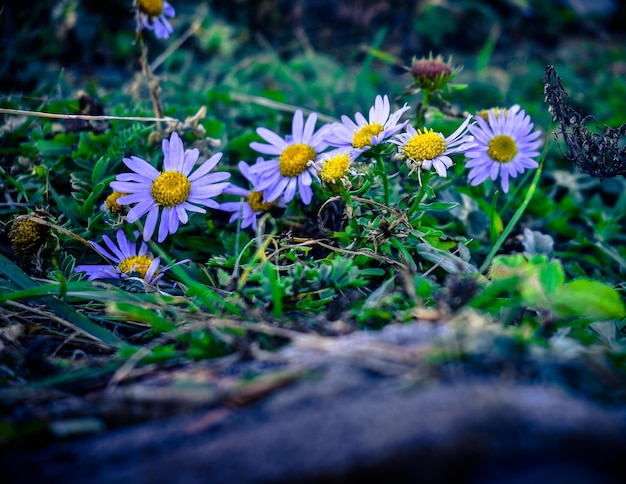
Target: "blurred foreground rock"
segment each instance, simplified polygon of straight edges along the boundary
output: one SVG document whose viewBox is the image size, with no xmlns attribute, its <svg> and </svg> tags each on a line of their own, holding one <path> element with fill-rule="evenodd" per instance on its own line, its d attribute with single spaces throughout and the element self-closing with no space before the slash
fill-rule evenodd
<svg viewBox="0 0 626 484">
<path fill-rule="evenodd" d="M 277 354 L 270 372 L 298 369 L 300 377 L 253 401 L 230 399 L 199 408 L 188 414 L 116 430 L 82 440 L 61 442 L 38 450 L 6 452 L 1 456 L 3 473 L 12 482 L 181 482 L 239 483 L 260 482 L 358 482 L 569 483 L 623 483 L 623 457 L 626 450 L 626 413 L 620 404 L 609 407 L 541 381 L 516 383 L 502 375 L 498 377 L 476 376 L 464 370 L 444 379 L 418 377 L 413 362 L 424 357 L 422 350 L 448 330 L 444 327 L 417 324 L 386 328 L 382 332 L 358 333 L 338 338 L 307 337 Z M 242 362 L 230 368 L 228 372 L 248 371 L 260 362 Z"/>
</svg>

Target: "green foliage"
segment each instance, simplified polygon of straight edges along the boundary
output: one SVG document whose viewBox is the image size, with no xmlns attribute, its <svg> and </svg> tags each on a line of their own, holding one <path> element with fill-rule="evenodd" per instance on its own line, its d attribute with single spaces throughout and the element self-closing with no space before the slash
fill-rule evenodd
<svg viewBox="0 0 626 484">
<path fill-rule="evenodd" d="M 494 304 L 493 298 L 507 297 L 511 303 L 507 307 L 515 305 L 549 314 L 550 321 L 571 324 L 587 324 L 591 321 L 604 320 L 618 320 L 626 318 L 626 311 L 622 297 L 616 289 L 602 282 L 581 278 L 566 282 L 566 276 L 561 262 L 557 260 L 548 260 L 545 256 L 537 255 L 528 258 L 521 254 L 507 256 L 499 256 L 494 259 L 490 271 L 490 275 L 497 292 L 487 295 L 483 293 L 474 300 L 475 307 L 499 309 L 500 304 Z"/>
<path fill-rule="evenodd" d="M 544 104 L 541 81 L 546 62 L 533 56 L 520 63 L 513 40 L 520 26 L 489 5 L 466 1 L 457 7 L 423 1 L 409 27 L 425 45 L 444 52 L 461 30 L 463 41 L 476 47 L 470 56 L 460 49 L 457 83 L 416 87 L 397 67 L 411 63 L 400 57 L 397 35 L 389 26 L 371 27 L 369 37 L 359 45 L 337 42 L 337 52 L 318 49 L 302 35 L 281 43 L 250 36 L 247 26 L 227 21 L 205 6 L 188 3 L 180 9 L 177 28 L 194 25 L 183 44 L 161 43 L 148 35 L 135 43 L 132 18 L 117 32 L 94 5 L 57 11 L 60 20 L 79 15 L 75 33 L 94 42 L 79 45 L 83 60 L 93 62 L 96 42 L 114 65 L 86 76 L 43 72 L 35 85 L 32 71 L 16 70 L 26 92 L 0 94 L 2 108 L 30 110 L 33 116 L 7 114 L 0 125 L 0 225 L 0 314 L 5 322 L 19 314 L 18 325 L 35 324 L 46 337 L 82 338 L 108 354 L 110 365 L 92 375 L 109 375 L 122 365 L 217 358 L 239 350 L 251 340 L 272 351 L 284 343 L 279 330 L 334 331 L 336 327 L 378 329 L 388 324 L 414 322 L 420 309 L 433 311 L 443 323 L 471 307 L 498 328 L 498 351 L 516 357 L 529 346 L 548 347 L 557 332 L 573 344 L 607 346 L 617 366 L 624 369 L 622 321 L 626 316 L 624 304 L 626 183 L 621 177 L 598 182 L 568 165 L 552 135 L 551 116 Z M 467 113 L 520 104 L 532 118 L 544 142 L 539 168 L 514 178 L 507 194 L 492 180 L 470 187 L 463 155 L 454 154 L 446 178 L 420 166 L 413 170 L 399 159 L 397 145 L 380 143 L 352 162 L 349 184 L 313 182 L 313 202 L 306 206 L 297 198 L 258 217 L 256 231 L 228 221 L 231 214 L 213 209 L 195 214 L 162 244 L 149 243 L 148 254 L 161 258 L 158 284 L 145 283 L 137 272 L 119 279 L 88 281 L 74 269 L 79 265 L 107 264 L 120 270 L 91 246 L 121 228 L 132 241 L 146 219 L 128 225 L 124 215 L 102 210 L 113 180 L 127 169 L 123 160 L 134 155 L 161 169 L 163 161 L 161 141 L 178 131 L 187 149 L 198 149 L 200 162 L 221 151 L 224 155 L 216 170 L 230 172 L 234 184 L 250 189 L 236 165 L 242 160 L 252 165 L 259 155 L 249 144 L 261 140 L 258 127 L 289 135 L 295 111 L 318 112 L 317 128 L 360 111 L 366 116 L 376 95 L 388 95 L 394 110 L 408 103 L 404 119 L 417 128 L 452 134 Z M 602 123 L 616 127 L 623 122 L 624 76 L 609 74 L 623 70 L 624 46 L 597 53 L 595 44 L 581 47 L 576 59 L 555 58 L 573 97 Z M 13 246 L 10 234 L 14 218 L 34 214 L 51 229 L 43 245 L 21 253 Z M 89 92 L 114 119 L 90 121 L 79 129 L 37 113 L 74 114 L 84 111 L 72 94 L 80 88 Z M 548 12 L 541 2 L 514 2 L 506 8 L 536 15 L 555 29 L 577 24 L 561 6 Z M 38 30 L 46 40 L 46 53 L 32 53 L 32 70 L 65 48 L 53 40 L 51 25 Z M 90 377 L 69 371 L 67 377 L 45 381 L 53 387 Z M 73 370 L 70 349 L 63 348 L 51 358 Z M 168 120 L 155 123 L 152 119 L 159 101 Z M 8 48 L 6 65 L 25 66 Z M 582 79 L 586 60 L 593 63 L 593 76 Z M 471 14 L 475 29 L 465 29 L 463 15 Z M 152 79 L 136 66 L 151 65 Z M 234 196 L 219 196 L 218 202 L 239 200 Z M 29 44 L 21 37 L 15 45 Z"/>
</svg>

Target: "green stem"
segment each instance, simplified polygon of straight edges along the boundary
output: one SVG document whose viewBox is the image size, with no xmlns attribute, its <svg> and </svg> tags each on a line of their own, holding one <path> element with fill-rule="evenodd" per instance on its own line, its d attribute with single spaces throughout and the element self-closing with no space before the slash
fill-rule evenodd
<svg viewBox="0 0 626 484">
<path fill-rule="evenodd" d="M 498 230 L 501 226 L 501 219 L 497 211 L 497 202 L 500 191 L 496 190 L 492 199 L 490 218 L 490 243 L 493 244 L 497 239 Z M 500 224 L 497 222 L 500 221 Z"/>
<path fill-rule="evenodd" d="M 410 220 L 412 215 L 418 210 L 419 206 L 422 202 L 426 193 L 426 189 L 425 191 L 424 185 L 428 185 L 430 178 L 430 172 L 423 172 L 423 180 L 421 180 L 420 187 L 418 192 L 412 204 L 406 214 L 408 219 Z"/>
<path fill-rule="evenodd" d="M 422 90 L 423 96 L 421 104 L 420 103 L 416 118 L 415 127 L 416 129 L 421 128 L 425 120 L 425 114 L 428 107 L 430 103 L 431 91 L 429 90 Z"/>
<path fill-rule="evenodd" d="M 375 154 L 375 158 L 379 172 L 383 182 L 384 197 L 384 201 L 385 205 L 389 205 L 389 181 L 381 154 L 377 151 Z"/>
<path fill-rule="evenodd" d="M 508 237 L 528 206 L 535 192 L 539 182 L 547 150 L 549 143 L 547 143 L 542 154 L 540 163 L 529 187 L 525 197 L 522 203 L 518 208 L 509 222 L 491 249 L 480 268 L 480 272 L 484 272 L 489 266 L 492 260 L 504 242 Z"/>
<path fill-rule="evenodd" d="M 340 189 L 340 193 L 344 200 L 348 209 L 349 221 L 351 227 L 354 233 L 355 239 L 360 237 L 360 231 L 359 227 L 358 222 L 354 215 L 354 205 L 350 194 L 348 190 L 341 183 Z"/>
</svg>

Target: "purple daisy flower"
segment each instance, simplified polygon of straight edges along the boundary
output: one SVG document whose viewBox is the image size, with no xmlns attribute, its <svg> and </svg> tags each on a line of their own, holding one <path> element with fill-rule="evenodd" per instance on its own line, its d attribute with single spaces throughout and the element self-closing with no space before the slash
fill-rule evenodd
<svg viewBox="0 0 626 484">
<path fill-rule="evenodd" d="M 478 123 L 470 126 L 469 130 L 475 138 L 475 146 L 466 152 L 466 157 L 470 159 L 465 166 L 471 170 L 468 175 L 471 185 L 477 185 L 489 178 L 495 181 L 500 176 L 502 189 L 506 193 L 509 189 L 509 177 L 516 177 L 527 169 L 538 168 L 538 163 L 534 160 L 540 153 L 536 150 L 542 145 L 542 141 L 537 139 L 542 133 L 538 130 L 532 131 L 534 126 L 530 118 L 517 104 L 508 109 L 491 109 L 484 113 L 479 113 L 475 118 Z"/>
<path fill-rule="evenodd" d="M 137 31 L 145 29 L 154 31 L 155 36 L 160 39 L 167 39 L 173 33 L 173 29 L 166 17 L 173 18 L 175 15 L 175 10 L 171 4 L 164 0 L 136 0 L 135 5 L 137 14 Z"/>
<path fill-rule="evenodd" d="M 153 284 L 162 277 L 163 272 L 159 272 L 160 258 L 153 258 L 148 253 L 147 243 L 142 242 L 138 250 L 136 243 L 131 243 L 123 231 L 119 229 L 116 233 L 117 246 L 106 234 L 103 238 L 108 250 L 95 242 L 89 241 L 92 247 L 101 255 L 115 264 L 97 265 L 79 265 L 75 267 L 74 272 L 85 272 L 89 281 L 97 279 L 118 279 L 129 276 L 134 273 L 139 274 L 146 283 Z"/>
<path fill-rule="evenodd" d="M 283 139 L 275 133 L 265 128 L 258 128 L 257 132 L 268 144 L 254 142 L 250 144 L 251 148 L 262 154 L 273 155 L 273 159 L 256 163 L 248 172 L 258 176 L 254 191 L 263 191 L 265 201 L 272 202 L 283 196 L 285 202 L 290 202 L 294 197 L 297 189 L 302 200 L 306 205 L 311 202 L 313 192 L 311 186 L 313 178 L 317 179 L 315 168 L 309 162 L 319 161 L 321 154 L 328 146 L 323 139 L 325 127 L 315 132 L 315 126 L 317 119 L 317 113 L 312 113 L 304 124 L 302 111 L 298 110 L 294 115 L 292 123 L 292 135 Z"/>
<path fill-rule="evenodd" d="M 284 207 L 286 205 L 284 198 L 280 198 L 276 201 L 270 202 L 265 201 L 263 197 L 263 192 L 246 189 L 231 184 L 222 193 L 235 195 L 246 199 L 234 202 L 225 202 L 220 205 L 220 209 L 232 213 L 229 224 L 241 218 L 241 229 L 249 227 L 256 231 L 257 227 L 257 217 L 263 213 L 269 210 L 274 206 Z M 258 176 L 250 172 L 250 166 L 242 160 L 238 165 L 241 174 L 252 184 L 253 188 L 257 182 Z M 258 158 L 257 163 L 263 162 L 262 158 Z"/>
<path fill-rule="evenodd" d="M 164 241 L 167 236 L 176 232 L 180 225 L 188 222 L 188 212 L 206 213 L 204 206 L 217 209 L 220 205 L 211 198 L 222 193 L 229 183 L 223 181 L 229 178 L 230 174 L 225 172 L 209 173 L 222 157 L 222 153 L 217 153 L 207 160 L 191 174 L 199 155 L 199 149 L 185 150 L 178 134 L 174 131 L 169 140 L 163 139 L 162 148 L 164 154 L 163 171 L 159 171 L 143 159 L 136 157 L 124 158 L 124 164 L 134 172 L 118 175 L 111 185 L 113 190 L 126 194 L 118 199 L 117 203 L 121 205 L 135 204 L 128 213 L 127 220 L 131 224 L 147 213 L 143 235 L 145 241 L 150 240 L 156 228 L 160 213 L 160 223 L 158 231 L 158 242 Z"/>
<path fill-rule="evenodd" d="M 391 115 L 390 103 L 387 95 L 383 96 L 377 95 L 373 106 L 369 109 L 369 121 L 360 112 L 355 114 L 355 121 L 344 115 L 341 119 L 342 123 L 333 123 L 327 128 L 325 139 L 329 145 L 339 148 L 343 151 L 348 151 L 353 160 L 362 153 L 383 142 L 404 128 L 408 121 L 399 122 L 401 115 L 411 107 L 406 104 Z"/>
</svg>

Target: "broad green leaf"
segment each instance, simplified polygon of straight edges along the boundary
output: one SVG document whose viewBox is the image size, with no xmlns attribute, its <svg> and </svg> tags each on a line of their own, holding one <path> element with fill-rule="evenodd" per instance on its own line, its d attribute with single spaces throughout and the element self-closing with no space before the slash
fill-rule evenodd
<svg viewBox="0 0 626 484">
<path fill-rule="evenodd" d="M 540 283 L 546 294 L 549 295 L 555 292 L 561 288 L 565 282 L 565 274 L 562 265 L 557 261 L 552 261 L 544 265 L 537 267 L 537 271 Z"/>
<path fill-rule="evenodd" d="M 619 294 L 615 289 L 608 285 L 597 281 L 586 279 L 579 279 L 573 281 L 565 286 L 552 297 L 554 308 L 561 315 L 567 317 L 583 317 L 594 318 L 599 320 L 616 319 L 621 319 L 626 317 L 626 309 L 623 301 Z"/>
<path fill-rule="evenodd" d="M 513 254 L 515 255 L 501 256 L 494 257 L 490 270 L 490 275 L 495 280 L 500 279 L 504 279 L 515 276 L 525 275 L 527 272 L 527 261 L 523 254 Z"/>
<path fill-rule="evenodd" d="M 58 156 L 71 154 L 73 150 L 73 145 L 77 138 L 72 134 L 62 133 L 58 133 L 53 139 L 49 140 L 42 139 L 37 141 L 35 144 L 41 156 Z"/>
<path fill-rule="evenodd" d="M 519 285 L 520 294 L 527 305 L 533 307 L 540 307 L 550 309 L 552 305 L 550 297 L 561 289 L 565 280 L 564 270 L 558 261 L 553 261 L 548 263 L 534 266 L 527 264 L 525 276 Z"/>
</svg>

